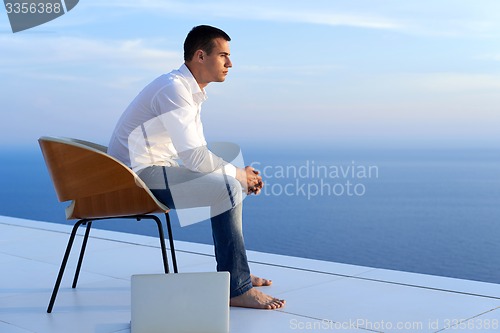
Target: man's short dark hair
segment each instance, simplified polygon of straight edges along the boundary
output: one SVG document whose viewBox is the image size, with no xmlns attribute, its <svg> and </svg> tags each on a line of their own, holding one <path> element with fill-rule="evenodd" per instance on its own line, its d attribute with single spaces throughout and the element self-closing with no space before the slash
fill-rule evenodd
<svg viewBox="0 0 500 333">
<path fill-rule="evenodd" d="M 227 41 L 231 40 L 229 36 L 225 32 L 220 29 L 211 26 L 205 25 L 201 25 L 193 28 L 188 34 L 185 40 L 184 45 L 184 61 L 191 61 L 196 51 L 201 49 L 210 55 L 215 45 L 213 40 L 217 38 L 222 38 Z"/>
</svg>

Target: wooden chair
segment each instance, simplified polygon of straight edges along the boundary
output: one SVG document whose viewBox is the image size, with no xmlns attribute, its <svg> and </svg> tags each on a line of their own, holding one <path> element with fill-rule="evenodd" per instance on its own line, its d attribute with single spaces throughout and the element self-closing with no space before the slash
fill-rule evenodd
<svg viewBox="0 0 500 333">
<path fill-rule="evenodd" d="M 85 233 L 73 282 L 72 289 L 76 287 L 89 235 L 93 221 L 108 219 L 127 218 L 132 218 L 138 221 L 145 219 L 153 219 L 157 224 L 165 273 L 169 273 L 169 269 L 162 222 L 154 213 L 161 213 L 165 214 L 174 271 L 177 274 L 177 265 L 169 215 L 169 208 L 157 200 L 145 184 L 132 170 L 116 159 L 106 154 L 107 147 L 81 140 L 64 138 L 40 137 L 39 142 L 48 170 L 53 182 L 59 201 L 73 201 L 66 209 L 66 219 L 78 219 L 72 230 L 48 307 L 47 312 L 51 313 L 78 228 L 82 225 L 86 225 Z"/>
</svg>

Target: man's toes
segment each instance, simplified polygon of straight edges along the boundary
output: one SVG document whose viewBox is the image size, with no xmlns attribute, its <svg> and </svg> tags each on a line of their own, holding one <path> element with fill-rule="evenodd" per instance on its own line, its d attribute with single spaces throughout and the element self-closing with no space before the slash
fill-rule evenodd
<svg viewBox="0 0 500 333">
<path fill-rule="evenodd" d="M 263 286 L 270 286 L 272 284 L 272 280 L 264 279 L 263 280 Z"/>
<path fill-rule="evenodd" d="M 251 274 L 251 278 L 252 284 L 254 287 L 266 286 L 270 286 L 272 284 L 272 280 L 270 280 L 254 276 L 255 275 Z"/>
<path fill-rule="evenodd" d="M 270 309 L 277 309 L 283 307 L 284 305 L 283 301 L 275 298 L 274 298 L 267 304 L 267 308 Z"/>
<path fill-rule="evenodd" d="M 274 303 L 276 302 L 271 302 L 273 303 L 268 304 L 268 308 L 271 309 L 275 309 L 279 308 L 278 304 Z"/>
<path fill-rule="evenodd" d="M 273 303 L 275 306 L 275 310 L 276 308 L 280 308 L 284 307 L 285 303 L 285 301 L 283 300 L 278 299 L 274 299 Z"/>
</svg>

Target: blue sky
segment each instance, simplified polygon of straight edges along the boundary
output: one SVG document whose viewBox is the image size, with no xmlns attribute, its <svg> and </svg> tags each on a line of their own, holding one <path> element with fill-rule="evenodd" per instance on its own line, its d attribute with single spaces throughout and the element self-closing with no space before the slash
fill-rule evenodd
<svg viewBox="0 0 500 333">
<path fill-rule="evenodd" d="M 500 147 L 500 1 L 423 0 L 393 1 L 382 0 L 320 1 L 251 1 L 81 0 L 74 9 L 62 17 L 38 27 L 15 34 L 11 33 L 4 7 L 0 12 L 0 108 L 3 120 L 0 125 L 0 145 L 14 141 L 20 144 L 33 144 L 42 135 L 77 137 L 106 144 L 119 116 L 143 86 L 159 75 L 182 65 L 182 43 L 188 31 L 196 24 L 209 24 L 222 28 L 232 37 L 231 48 L 233 67 L 225 83 L 213 83 L 206 88 L 209 96 L 202 113 L 207 139 L 254 143 L 258 146 L 270 143 L 321 143 L 333 146 L 432 147 Z"/>
</svg>

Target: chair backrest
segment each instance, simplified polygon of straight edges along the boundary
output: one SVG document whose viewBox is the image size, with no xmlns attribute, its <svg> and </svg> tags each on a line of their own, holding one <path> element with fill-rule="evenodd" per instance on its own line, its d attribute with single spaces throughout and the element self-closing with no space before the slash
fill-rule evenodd
<svg viewBox="0 0 500 333">
<path fill-rule="evenodd" d="M 107 147 L 99 144 L 83 140 L 79 139 L 71 138 L 64 138 L 64 140 L 65 140 L 79 144 L 81 144 L 98 150 L 104 153 L 107 153 Z"/>
<path fill-rule="evenodd" d="M 39 142 L 48 170 L 53 182 L 59 201 L 73 200 L 72 204 L 67 208 L 66 213 L 68 219 L 79 218 L 92 218 L 116 216 L 124 216 L 162 212 L 167 212 L 168 208 L 157 200 L 141 179 L 129 168 L 119 161 L 105 153 L 107 147 L 81 140 L 64 138 L 42 137 Z"/>
</svg>

